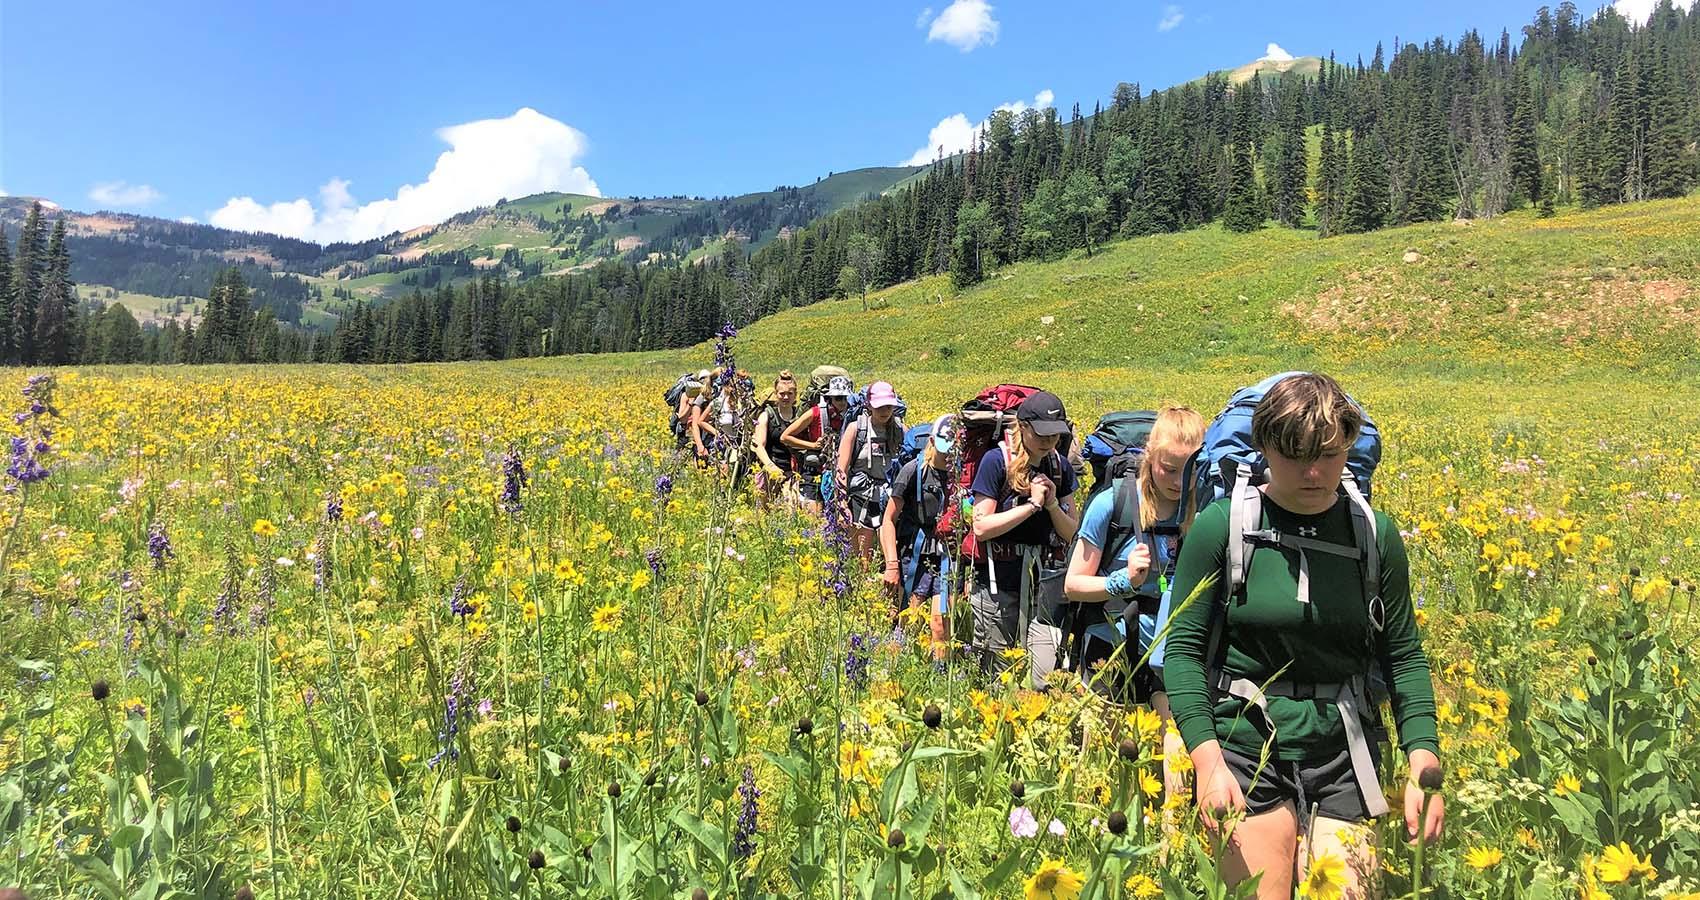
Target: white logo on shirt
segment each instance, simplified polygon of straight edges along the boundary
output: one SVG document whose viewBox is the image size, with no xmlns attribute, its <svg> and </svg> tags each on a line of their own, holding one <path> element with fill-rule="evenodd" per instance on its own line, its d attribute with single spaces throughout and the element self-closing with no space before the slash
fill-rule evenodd
<svg viewBox="0 0 1700 900">
<path fill-rule="evenodd" d="M 1297 530 L 1301 536 L 1308 537 L 1316 537 L 1318 534 L 1318 526 L 1299 526 Z"/>
</svg>

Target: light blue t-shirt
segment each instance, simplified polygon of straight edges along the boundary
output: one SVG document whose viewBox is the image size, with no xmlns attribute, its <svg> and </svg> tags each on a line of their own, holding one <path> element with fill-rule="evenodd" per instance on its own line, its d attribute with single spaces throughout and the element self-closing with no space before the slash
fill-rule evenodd
<svg viewBox="0 0 1700 900">
<path fill-rule="evenodd" d="M 1170 617 L 1170 598 L 1165 575 L 1172 572 L 1174 561 L 1178 557 L 1179 537 L 1173 534 L 1149 535 L 1143 537 L 1152 548 L 1152 566 L 1138 593 L 1161 596 L 1162 600 L 1157 616 L 1140 615 L 1140 650 L 1150 646 L 1157 633 L 1159 624 Z M 1080 538 L 1103 551 L 1113 517 L 1115 500 L 1113 488 L 1106 488 L 1097 495 L 1088 506 L 1079 527 Z M 1112 560 L 1101 556 L 1098 573 L 1101 577 L 1126 566 L 1135 542 L 1125 539 Z M 1164 649 L 1160 643 L 1147 662 L 1152 669 L 1161 669 Z M 1178 526 L 1181 512 L 1178 508 L 1173 517 L 1155 523 L 1159 525 Z M 1110 607 L 1112 614 L 1118 610 Z"/>
</svg>

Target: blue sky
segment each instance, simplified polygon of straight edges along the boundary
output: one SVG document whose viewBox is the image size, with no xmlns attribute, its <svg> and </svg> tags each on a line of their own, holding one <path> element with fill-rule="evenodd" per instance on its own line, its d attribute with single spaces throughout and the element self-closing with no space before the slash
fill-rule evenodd
<svg viewBox="0 0 1700 900">
<path fill-rule="evenodd" d="M 549 187 L 609 195 L 732 194 L 810 182 L 829 171 L 901 163 L 938 137 L 964 134 L 1001 103 L 1093 106 L 1123 80 L 1158 88 L 1259 58 L 1273 42 L 1292 54 L 1370 55 L 1377 41 L 1455 38 L 1466 28 L 1517 33 L 1539 2 L 1433 0 L 1422 4 L 1051 2 L 678 3 L 580 2 L 473 4 L 83 2 L 0 4 L 0 190 L 47 197 L 75 209 L 111 208 L 335 239 L 434 221 L 460 209 Z"/>
</svg>

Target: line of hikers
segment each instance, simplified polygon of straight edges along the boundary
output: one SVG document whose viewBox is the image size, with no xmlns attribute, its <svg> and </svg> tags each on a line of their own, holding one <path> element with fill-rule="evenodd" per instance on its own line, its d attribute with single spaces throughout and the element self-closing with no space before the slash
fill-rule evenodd
<svg viewBox="0 0 1700 900">
<path fill-rule="evenodd" d="M 758 405 L 747 373 L 685 375 L 667 393 L 679 447 L 739 478 L 752 469 L 764 503 L 792 501 L 812 510 L 842 502 L 857 554 L 870 565 L 878 558 L 886 589 L 929 614 L 936 660 L 950 653 L 952 602 L 966 598 L 972 622 L 971 650 L 987 674 L 1002 669 L 1012 647 L 1023 649 L 1033 689 L 1045 690 L 1059 667 L 1113 702 L 1151 704 L 1164 723 L 1166 757 L 1190 752 L 1199 809 L 1214 830 L 1228 813 L 1243 813 L 1227 849 L 1225 874 L 1236 883 L 1260 872 L 1259 897 L 1288 897 L 1313 857 L 1325 851 L 1347 861 L 1347 896 L 1369 896 L 1374 878 L 1373 847 L 1357 825 L 1389 811 L 1380 776 L 1385 735 L 1380 702 L 1389 699 L 1409 774 L 1402 795 L 1408 835 L 1440 836 L 1444 804 L 1418 784 L 1438 784 L 1440 765 L 1433 687 L 1413 612 L 1405 551 L 1397 526 L 1368 503 L 1381 437 L 1362 407 L 1325 374 L 1283 373 L 1241 389 L 1211 422 L 1186 406 L 1109 413 L 1081 440 L 1056 394 L 1024 385 L 996 384 L 931 422 L 905 426 L 906 405 L 891 384 L 877 380 L 859 392 L 843 369 L 823 365 L 803 385 L 787 370 Z M 1176 793 L 1185 775 L 1165 765 L 1165 783 Z"/>
</svg>

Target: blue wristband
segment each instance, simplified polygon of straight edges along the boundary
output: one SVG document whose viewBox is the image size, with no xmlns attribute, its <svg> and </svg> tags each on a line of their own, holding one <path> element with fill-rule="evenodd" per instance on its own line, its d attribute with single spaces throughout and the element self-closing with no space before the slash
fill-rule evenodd
<svg viewBox="0 0 1700 900">
<path fill-rule="evenodd" d="M 1114 598 L 1121 599 L 1131 596 L 1135 589 L 1128 574 L 1125 569 L 1118 569 L 1105 578 L 1104 590 Z"/>
</svg>

